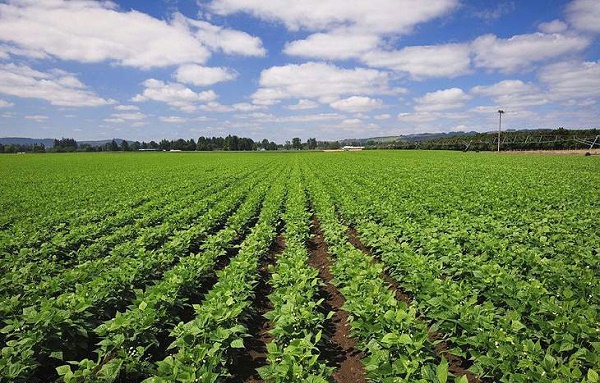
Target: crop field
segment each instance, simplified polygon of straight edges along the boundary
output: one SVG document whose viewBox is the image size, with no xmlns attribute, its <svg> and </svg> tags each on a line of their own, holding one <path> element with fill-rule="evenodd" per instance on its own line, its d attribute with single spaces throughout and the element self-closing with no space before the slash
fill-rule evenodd
<svg viewBox="0 0 600 383">
<path fill-rule="evenodd" d="M 131 153 L 0 155 L 0 382 L 240 382 L 383 382 L 553 382 L 599 382 L 599 166 L 598 157 L 409 151 L 368 151 L 349 153 Z"/>
</svg>

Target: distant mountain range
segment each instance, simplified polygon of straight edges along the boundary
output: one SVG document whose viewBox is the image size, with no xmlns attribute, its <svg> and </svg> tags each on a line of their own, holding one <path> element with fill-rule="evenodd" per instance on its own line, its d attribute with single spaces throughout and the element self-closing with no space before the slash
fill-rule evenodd
<svg viewBox="0 0 600 383">
<path fill-rule="evenodd" d="M 26 145 L 28 146 L 36 144 L 43 144 L 47 148 L 53 147 L 54 139 L 48 138 L 38 139 L 34 138 L 12 137 L 4 137 L 0 139 L 0 144 L 5 145 Z M 78 141 L 77 140 L 78 145 L 88 144 L 94 146 L 101 146 L 105 144 L 109 143 L 114 139 L 109 139 L 107 140 Z M 120 145 L 123 139 L 115 138 L 114 140 Z"/>
</svg>

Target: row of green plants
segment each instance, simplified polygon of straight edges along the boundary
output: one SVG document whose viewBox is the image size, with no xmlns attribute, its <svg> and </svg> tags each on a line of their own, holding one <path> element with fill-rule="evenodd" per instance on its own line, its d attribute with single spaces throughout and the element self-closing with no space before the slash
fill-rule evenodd
<svg viewBox="0 0 600 383">
<path fill-rule="evenodd" d="M 174 267 L 165 273 L 161 281 L 136 294 L 135 298 L 126 311 L 117 313 L 115 317 L 94 329 L 99 338 L 96 360 L 86 359 L 59 367 L 57 370 L 65 382 L 76 382 L 89 381 L 111 382 L 116 380 L 139 381 L 150 375 L 153 368 L 151 357 L 156 354 L 161 355 L 161 347 L 167 347 L 159 341 L 167 330 L 179 321 L 180 315 L 189 305 L 187 298 L 206 284 L 217 259 L 232 250 L 236 242 L 247 231 L 252 220 L 260 210 L 262 199 L 267 188 L 266 183 L 259 185 L 252 185 L 250 194 L 245 201 L 226 222 L 225 227 L 206 239 L 197 253 L 184 258 Z M 71 365 L 75 365 L 75 371 L 71 370 Z"/>
<path fill-rule="evenodd" d="M 390 273 L 401 283 L 402 287 L 414 294 L 420 311 L 458 347 L 453 352 L 474 361 L 471 371 L 481 376 L 509 382 L 550 381 L 578 382 L 597 379 L 594 368 L 598 363 L 598 354 L 597 297 L 589 288 L 595 279 L 585 268 L 576 276 L 585 276 L 583 286 L 569 272 L 569 267 L 555 267 L 541 275 L 552 275 L 553 281 L 539 281 L 531 275 L 519 275 L 520 270 L 507 267 L 511 262 L 498 262 L 498 258 L 508 258 L 508 253 L 489 248 L 485 257 L 457 245 L 456 240 L 469 221 L 464 220 L 455 228 L 432 215 L 429 224 L 423 220 L 417 224 L 399 216 L 393 198 L 378 198 L 377 185 L 370 185 L 368 196 L 353 183 L 336 178 L 327 182 L 343 216 L 357 227 L 363 241 L 377 252 L 388 266 Z M 480 236 L 494 237 L 495 232 L 484 233 Z M 554 285 L 558 290 L 550 291 L 544 286 Z M 519 254 L 521 266 L 527 258 Z M 557 260 L 542 263 L 546 268 Z M 527 269 L 539 267 L 534 261 Z"/>
<path fill-rule="evenodd" d="M 310 214 L 307 210 L 307 200 L 298 165 L 290 173 L 290 188 L 288 192 L 285 212 L 283 218 L 285 225 L 285 250 L 277 256 L 276 265 L 270 268 L 271 277 L 269 281 L 273 291 L 268 296 L 273 308 L 263 316 L 273 325 L 269 332 L 274 339 L 266 345 L 268 365 L 258 368 L 261 378 L 270 383 L 306 382 L 319 383 L 327 383 L 333 370 L 321 359 L 320 346 L 325 320 L 330 318 L 333 312 L 325 314 L 321 306 L 324 298 L 318 298 L 319 288 L 322 283 L 319 277 L 319 271 L 308 264 L 307 242 L 310 235 Z"/>
<path fill-rule="evenodd" d="M 90 260 L 82 256 L 79 263 L 72 267 L 65 267 L 58 262 L 49 259 L 26 263 L 27 267 L 20 270 L 16 268 L 10 273 L 5 274 L 2 283 L 4 300 L 0 304 L 0 311 L 3 315 L 3 319 L 11 318 L 24 308 L 34 305 L 39 304 L 45 300 L 72 292 L 80 285 L 96 278 L 103 273 L 109 273 L 116 267 L 120 267 L 121 260 L 134 261 L 136 257 L 158 248 L 172 237 L 191 236 L 194 232 L 194 228 L 189 226 L 202 217 L 220 200 L 227 196 L 232 191 L 224 188 L 213 193 L 207 194 L 202 198 L 192 196 L 187 203 L 174 202 L 170 205 L 175 218 L 167 216 L 155 226 L 133 228 L 134 236 L 128 241 L 116 244 L 113 249 L 105 249 L 105 253 L 99 253 Z M 188 210 L 185 215 L 180 212 Z M 91 246 L 97 251 L 99 247 Z M 87 254 L 87 249 L 81 252 Z"/>
<path fill-rule="evenodd" d="M 240 246 L 238 253 L 225 268 L 217 272 L 218 281 L 205 296 L 201 304 L 193 305 L 195 313 L 194 319 L 187 322 L 181 322 L 171 331 L 170 336 L 175 339 L 168 348 L 170 354 L 156 364 L 156 373 L 143 382 L 149 383 L 168 382 L 214 382 L 222 380 L 229 375 L 228 367 L 232 362 L 235 350 L 244 348 L 244 338 L 248 336 L 248 330 L 244 324 L 250 315 L 251 306 L 259 276 L 258 269 L 261 258 L 266 255 L 276 235 L 276 229 L 285 195 L 285 181 L 280 177 L 273 182 L 267 194 L 257 223 Z"/>
<path fill-rule="evenodd" d="M 109 181 L 103 179 L 106 175 L 97 169 L 89 169 L 92 182 L 87 187 L 76 179 L 48 179 L 43 175 L 38 175 L 30 181 L 23 182 L 20 189 L 18 185 L 5 189 L 7 199 L 15 192 L 26 197 L 27 208 L 23 209 L 22 203 L 14 203 L 6 207 L 5 213 L 10 222 L 0 233 L 0 252 L 11 254 L 26 251 L 24 255 L 31 251 L 38 251 L 42 247 L 53 256 L 52 247 L 59 245 L 57 250 L 61 250 L 61 243 L 72 246 L 63 250 L 71 250 L 76 246 L 80 237 L 83 243 L 106 224 L 116 229 L 132 219 L 147 215 L 146 204 L 165 203 L 202 190 L 211 184 L 210 179 L 219 180 L 219 174 L 207 174 L 208 182 L 204 183 L 192 182 L 173 182 L 155 183 L 150 187 L 143 187 L 139 178 L 123 177 L 114 174 Z M 48 171 L 48 177 L 52 177 L 52 171 Z M 12 262 L 0 264 L 11 266 Z M 136 193 L 131 193 L 132 189 L 136 189 Z"/>
<path fill-rule="evenodd" d="M 227 194 L 224 181 L 207 190 L 204 199 L 193 195 L 177 200 L 165 206 L 148 206 L 148 215 L 137 222 L 124 226 L 101 238 L 91 245 L 73 251 L 68 260 L 60 260 L 50 252 L 32 257 L 26 256 L 20 252 L 20 260 L 14 262 L 11 270 L 6 271 L 0 287 L 1 294 L 5 297 L 5 301 L 9 299 L 16 300 L 18 304 L 14 309 L 20 310 L 38 300 L 40 295 L 46 297 L 72 290 L 76 283 L 82 283 L 86 281 L 85 277 L 94 277 L 100 271 L 118 264 L 119 257 L 127 256 L 135 249 L 156 249 L 178 230 L 184 230 L 211 207 L 220 197 Z"/>
<path fill-rule="evenodd" d="M 345 298 L 345 302 L 342 308 L 348 312 L 352 335 L 358 339 L 360 347 L 367 355 L 363 362 L 368 380 L 387 383 L 396 382 L 427 382 L 446 383 L 450 376 L 447 359 L 435 357 L 435 343 L 429 340 L 427 327 L 418 317 L 415 308 L 397 300 L 392 288 L 382 277 L 383 267 L 369 256 L 349 243 L 348 228 L 339 221 L 334 203 L 326 189 L 315 178 L 314 174 L 309 173 L 308 177 L 312 203 L 319 220 L 330 253 L 333 259 L 332 272 L 334 276 L 333 282 Z M 456 382 L 467 382 L 466 375 L 455 378 Z"/>
<path fill-rule="evenodd" d="M 52 365 L 64 360 L 76 359 L 89 348 L 90 339 L 94 329 L 104 321 L 113 317 L 119 309 L 123 309 L 134 299 L 136 290 L 154 282 L 175 263 L 181 258 L 188 256 L 191 249 L 196 248 L 207 235 L 224 223 L 228 215 L 241 203 L 241 199 L 245 192 L 256 183 L 256 179 L 249 179 L 236 187 L 237 191 L 224 190 L 219 193 L 207 196 L 205 200 L 200 199 L 205 207 L 212 206 L 196 219 L 180 223 L 180 230 L 158 231 L 165 239 L 158 249 L 148 249 L 143 246 L 147 242 L 133 241 L 127 245 L 129 251 L 124 251 L 121 259 L 113 259 L 115 266 L 101 270 L 84 284 L 76 284 L 74 291 L 67 291 L 55 297 L 43 296 L 36 300 L 34 306 L 25 307 L 22 314 L 6 320 L 6 324 L 1 330 L 6 336 L 6 345 L 2 350 L 0 361 L 0 373 L 12 379 L 25 381 L 36 374 L 40 367 Z M 206 201 L 212 201 L 207 206 Z"/>
</svg>

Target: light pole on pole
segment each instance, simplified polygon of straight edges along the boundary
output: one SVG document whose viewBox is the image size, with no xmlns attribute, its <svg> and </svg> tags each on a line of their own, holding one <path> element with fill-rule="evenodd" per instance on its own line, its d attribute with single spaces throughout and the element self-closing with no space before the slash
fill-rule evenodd
<svg viewBox="0 0 600 383">
<path fill-rule="evenodd" d="M 501 117 L 504 112 L 505 114 L 504 110 L 500 110 L 502 109 L 498 110 L 499 116 L 499 121 L 498 138 L 498 142 L 497 149 L 498 153 L 500 151 L 500 147 L 501 131 Z"/>
</svg>

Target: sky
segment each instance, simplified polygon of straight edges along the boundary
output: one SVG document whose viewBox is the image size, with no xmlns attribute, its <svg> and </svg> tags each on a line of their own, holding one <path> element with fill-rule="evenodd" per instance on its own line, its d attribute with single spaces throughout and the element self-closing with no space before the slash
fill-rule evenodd
<svg viewBox="0 0 600 383">
<path fill-rule="evenodd" d="M 265 138 L 280 143 L 295 137 L 325 140 L 373 137 L 430 132 L 491 131 L 498 128 L 498 109 L 503 109 L 502 129 L 571 128 L 597 128 L 599 120 L 599 4 L 597 0 L 521 0 L 517 1 L 403 0 L 157 0 L 101 1 L 79 0 L 0 0 L 0 137 L 69 138 L 88 140 L 118 138 L 143 141 L 235 134 L 259 140 Z"/>
</svg>

